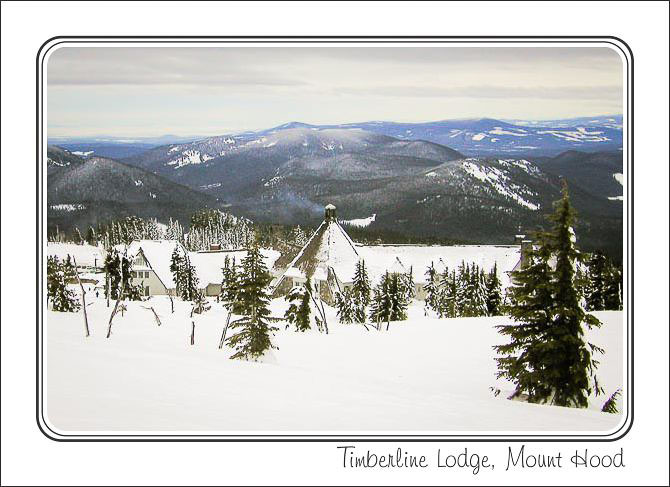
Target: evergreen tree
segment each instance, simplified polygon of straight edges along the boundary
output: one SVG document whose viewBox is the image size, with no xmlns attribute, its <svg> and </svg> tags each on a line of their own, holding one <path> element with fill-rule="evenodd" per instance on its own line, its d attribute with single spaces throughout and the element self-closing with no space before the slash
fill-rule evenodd
<svg viewBox="0 0 670 487">
<path fill-rule="evenodd" d="M 501 292 L 501 284 L 498 276 L 497 261 L 486 279 L 486 302 L 487 314 L 490 316 L 497 316 L 501 314 L 502 299 Z"/>
<path fill-rule="evenodd" d="M 451 271 L 445 266 L 440 282 L 440 317 L 453 318 L 459 316 L 459 312 L 457 299 L 458 293 L 458 288 L 456 270 Z"/>
<path fill-rule="evenodd" d="M 259 358 L 267 351 L 275 347 L 271 341 L 271 337 L 277 328 L 270 325 L 270 316 L 269 303 L 270 299 L 267 288 L 271 280 L 271 276 L 264 263 L 262 256 L 258 247 L 254 245 L 248 252 L 242 263 L 242 272 L 240 276 L 238 298 L 243 316 L 231 323 L 230 327 L 238 332 L 227 339 L 231 347 L 235 348 L 236 352 L 231 358 L 236 359 L 250 359 L 255 360 Z"/>
<path fill-rule="evenodd" d="M 222 284 L 220 298 L 226 308 L 232 313 L 237 314 L 241 314 L 241 308 L 237 298 L 239 290 L 239 283 L 240 277 L 238 274 L 235 257 L 230 261 L 227 255 L 224 261 Z"/>
<path fill-rule="evenodd" d="M 85 241 L 90 245 L 95 246 L 98 244 L 95 232 L 92 226 L 89 226 L 88 230 L 87 231 Z"/>
<path fill-rule="evenodd" d="M 287 329 L 290 324 L 294 325 L 297 331 L 303 332 L 310 329 L 310 324 L 311 308 L 310 304 L 312 289 L 311 280 L 308 278 L 303 287 L 299 285 L 294 287 L 285 298 L 290 304 L 285 313 L 284 319 L 288 322 Z"/>
<path fill-rule="evenodd" d="M 391 274 L 390 290 L 392 307 L 390 321 L 401 321 L 407 319 L 407 309 L 414 289 L 411 284 L 413 281 L 411 278 L 411 271 L 406 274 L 395 273 Z"/>
<path fill-rule="evenodd" d="M 68 254 L 65 260 L 62 264 L 62 268 L 64 276 L 66 283 L 72 284 L 77 282 L 76 270 L 73 263 L 70 255 Z"/>
<path fill-rule="evenodd" d="M 463 260 L 456 275 L 455 298 L 455 316 L 468 316 L 469 308 L 470 308 L 468 291 L 470 283 L 470 274 L 469 265 L 466 266 L 465 262 Z"/>
<path fill-rule="evenodd" d="M 586 313 L 580 305 L 580 296 L 575 284 L 575 269 L 579 253 L 575 246 L 575 235 L 573 230 L 574 212 L 570 204 L 567 187 L 564 183 L 562 199 L 555 205 L 555 212 L 549 218 L 553 225 L 551 231 L 543 234 L 538 234 L 537 243 L 538 248 L 529 250 L 529 262 L 524 269 L 514 273 L 513 277 L 511 313 L 517 324 L 498 326 L 499 331 L 512 339 L 511 343 L 494 347 L 503 357 L 497 359 L 499 369 L 497 376 L 508 379 L 517 385 L 513 396 L 528 395 L 529 402 L 545 403 L 571 407 L 588 407 L 588 395 L 595 390 L 596 396 L 602 392 L 594 373 L 599 363 L 593 359 L 593 354 L 605 352 L 600 348 L 583 340 L 583 325 L 590 328 L 600 326 L 600 322 L 594 317 Z M 553 256 L 556 263 L 553 269 L 548 263 Z"/>
<path fill-rule="evenodd" d="M 180 250 L 178 244 L 173 251 L 171 257 L 170 270 L 173 276 L 173 279 L 175 283 L 175 291 L 178 296 L 181 296 L 181 290 L 180 285 L 182 281 L 182 275 L 184 263 L 184 259 Z"/>
<path fill-rule="evenodd" d="M 365 323 L 366 319 L 367 308 L 370 303 L 371 297 L 371 286 L 364 260 L 357 261 L 352 288 L 353 308 L 353 320 L 358 323 Z"/>
<path fill-rule="evenodd" d="M 118 299 L 118 294 L 120 290 L 121 278 L 121 260 L 118 251 L 113 248 L 107 253 L 103 268 L 106 275 L 107 285 L 105 289 L 105 297 L 108 297 L 114 300 Z"/>
<path fill-rule="evenodd" d="M 442 315 L 440 289 L 437 281 L 438 279 L 436 271 L 432 262 L 427 269 L 425 275 L 426 279 L 426 283 L 425 287 L 426 295 L 424 309 L 424 313 L 427 315 L 429 311 L 436 312 L 440 318 Z"/>
<path fill-rule="evenodd" d="M 374 288 L 370 308 L 370 320 L 374 323 L 378 324 L 386 321 L 390 321 L 392 312 L 393 305 L 391 295 L 391 278 L 388 270 L 381 278 L 379 284 Z"/>
<path fill-rule="evenodd" d="M 178 274 L 179 281 L 178 282 L 178 287 L 180 290 L 180 297 L 186 301 L 193 301 L 197 296 L 199 291 L 198 286 L 199 281 L 196 272 L 195 267 L 190 263 L 190 258 L 186 255 L 183 262 L 181 270 Z"/>
<path fill-rule="evenodd" d="M 525 264 L 522 268 L 512 274 L 512 284 L 508 290 L 510 302 L 510 314 L 515 324 L 497 326 L 500 333 L 511 338 L 510 343 L 493 347 L 502 357 L 496 358 L 498 368 L 497 377 L 509 380 L 517 385 L 512 397 L 519 397 L 527 393 L 529 402 L 545 402 L 551 397 L 552 389 L 542 375 L 545 368 L 544 357 L 548 352 L 544 346 L 548 341 L 552 318 L 553 292 L 551 269 L 549 262 L 551 254 L 548 244 L 540 245 L 524 249 Z M 542 237 L 538 234 L 535 241 Z"/>
<path fill-rule="evenodd" d="M 356 321 L 356 306 L 354 300 L 354 295 L 351 289 L 346 288 L 342 291 L 335 293 L 335 304 L 339 322 L 345 324 L 350 324 Z"/>
<path fill-rule="evenodd" d="M 610 264 L 609 263 L 604 281 L 603 298 L 603 309 L 610 310 L 622 310 L 622 273 L 620 269 Z"/>
<path fill-rule="evenodd" d="M 53 311 L 66 312 L 75 312 L 79 310 L 80 306 L 73 291 L 67 288 L 66 268 L 64 263 L 60 262 L 58 258 L 50 256 L 47 259 L 47 299 L 51 301 Z"/>
<path fill-rule="evenodd" d="M 619 411 L 617 406 L 617 402 L 621 394 L 621 389 L 617 389 L 608 399 L 604 404 L 601 411 L 612 414 L 617 414 Z"/>
<path fill-rule="evenodd" d="M 606 280 L 608 269 L 608 263 L 604 254 L 598 250 L 591 257 L 587 262 L 588 267 L 586 291 L 586 309 L 592 311 L 597 311 L 605 309 L 605 294 Z"/>
<path fill-rule="evenodd" d="M 486 299 L 487 295 L 486 291 L 485 274 L 474 262 L 471 267 L 470 278 L 468 285 L 467 316 L 477 317 L 487 315 L 487 310 Z"/>
</svg>

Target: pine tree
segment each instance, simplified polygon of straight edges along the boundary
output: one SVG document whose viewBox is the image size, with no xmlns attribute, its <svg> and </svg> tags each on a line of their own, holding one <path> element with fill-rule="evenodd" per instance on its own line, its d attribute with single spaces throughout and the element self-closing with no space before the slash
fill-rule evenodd
<svg viewBox="0 0 670 487">
<path fill-rule="evenodd" d="M 354 296 L 352 290 L 347 287 L 343 290 L 335 293 L 335 306 L 339 322 L 345 324 L 350 324 L 354 322 L 355 312 Z"/>
<path fill-rule="evenodd" d="M 604 254 L 598 250 L 591 257 L 588 261 L 587 283 L 586 290 L 586 309 L 592 311 L 597 311 L 605 309 L 605 282 L 608 269 L 608 263 Z"/>
<path fill-rule="evenodd" d="M 450 272 L 446 266 L 440 280 L 440 317 L 453 318 L 459 316 L 459 312 L 457 300 L 458 290 L 456 270 Z"/>
<path fill-rule="evenodd" d="M 485 276 L 483 271 L 477 265 L 473 263 L 471 269 L 469 282 L 467 287 L 468 291 L 467 308 L 467 315 L 472 317 L 485 316 L 487 313 L 486 299 L 487 295 L 486 291 Z"/>
<path fill-rule="evenodd" d="M 193 301 L 197 296 L 199 291 L 198 286 L 199 281 L 196 272 L 195 267 L 190 263 L 190 258 L 186 255 L 183 262 L 181 270 L 178 274 L 179 280 L 180 297 L 186 301 Z"/>
<path fill-rule="evenodd" d="M 224 261 L 224 266 L 222 270 L 223 275 L 221 288 L 220 299 L 226 308 L 232 313 L 237 314 L 241 314 L 239 302 L 237 298 L 239 291 L 239 284 L 240 276 L 238 275 L 237 266 L 235 258 L 230 261 L 227 255 Z"/>
<path fill-rule="evenodd" d="M 511 397 L 519 397 L 527 393 L 529 402 L 546 402 L 553 392 L 542 375 L 545 369 L 544 356 L 547 352 L 544 346 L 548 339 L 551 324 L 553 301 L 553 291 L 550 261 L 551 253 L 548 245 L 538 244 L 537 248 L 531 247 L 524 249 L 524 266 L 512 274 L 512 284 L 507 291 L 510 301 L 510 314 L 515 324 L 497 326 L 500 333 L 511 338 L 510 343 L 493 347 L 503 357 L 495 358 L 498 366 L 497 377 L 509 380 L 516 384 L 516 388 Z M 536 241 L 543 237 L 537 234 Z"/>
<path fill-rule="evenodd" d="M 378 329 L 381 322 L 390 321 L 393 306 L 390 287 L 391 278 L 388 271 L 381 277 L 379 284 L 373 289 L 373 295 L 370 307 L 370 320 L 378 325 Z"/>
<path fill-rule="evenodd" d="M 65 264 L 59 261 L 57 257 L 48 256 L 47 261 L 47 299 L 51 301 L 53 311 L 66 312 L 75 312 L 79 310 L 80 305 L 74 292 L 67 288 L 67 281 Z"/>
<path fill-rule="evenodd" d="M 610 310 L 622 310 L 622 273 L 620 269 L 609 263 L 604 280 L 603 299 L 603 309 Z"/>
<path fill-rule="evenodd" d="M 310 324 L 311 308 L 310 304 L 312 289 L 311 280 L 308 278 L 303 287 L 299 285 L 294 287 L 285 298 L 290 304 L 285 313 L 284 319 L 288 322 L 287 329 L 290 324 L 294 325 L 297 331 L 303 332 L 310 329 Z"/>
<path fill-rule="evenodd" d="M 242 272 L 240 276 L 238 298 L 243 316 L 230 324 L 232 330 L 238 330 L 236 334 L 227 339 L 230 346 L 235 348 L 236 352 L 231 358 L 236 359 L 250 359 L 255 360 L 259 358 L 267 351 L 276 347 L 271 343 L 271 337 L 277 328 L 270 325 L 269 295 L 267 288 L 271 280 L 271 276 L 264 263 L 262 256 L 258 247 L 254 245 L 248 252 L 242 263 Z"/>
<path fill-rule="evenodd" d="M 85 241 L 90 245 L 95 246 L 98 244 L 96 235 L 94 230 L 92 226 L 89 226 L 88 230 L 87 231 Z"/>
<path fill-rule="evenodd" d="M 390 293 L 392 306 L 390 320 L 393 321 L 402 321 L 407 319 L 407 309 L 414 289 L 412 285 L 411 270 L 410 273 L 404 274 L 395 273 L 391 274 Z"/>
<path fill-rule="evenodd" d="M 501 284 L 498 276 L 497 261 L 486 279 L 486 307 L 488 316 L 497 316 L 501 314 L 502 299 L 501 292 Z"/>
<path fill-rule="evenodd" d="M 608 399 L 604 404 L 601 411 L 612 414 L 617 414 L 619 411 L 617 406 L 617 402 L 620 397 L 621 393 L 621 389 L 617 389 Z"/>
<path fill-rule="evenodd" d="M 72 262 L 71 256 L 68 254 L 64 262 L 62 262 L 62 269 L 64 274 L 65 282 L 71 284 L 77 282 L 76 271 Z"/>
<path fill-rule="evenodd" d="M 593 359 L 593 354 L 605 352 L 600 348 L 583 340 L 583 325 L 589 328 L 601 326 L 595 317 L 586 313 L 580 305 L 580 296 L 575 283 L 575 267 L 580 254 L 575 246 L 575 235 L 573 230 L 574 212 L 570 204 L 567 187 L 564 183 L 562 199 L 555 204 L 555 212 L 549 218 L 553 225 L 551 231 L 543 234 L 538 234 L 537 242 L 538 248 L 529 250 L 529 264 L 513 275 L 514 285 L 511 289 L 512 299 L 511 313 L 517 324 L 498 326 L 501 333 L 511 337 L 511 343 L 494 347 L 503 357 L 497 359 L 499 369 L 497 376 L 508 379 L 516 384 L 515 396 L 528 395 L 529 402 L 549 402 L 554 405 L 583 408 L 588 406 L 588 396 L 592 391 L 599 395 L 602 391 L 594 374 L 599 362 Z M 551 268 L 549 260 L 555 258 L 555 268 Z"/>
<path fill-rule="evenodd" d="M 424 314 L 427 315 L 429 311 L 437 313 L 439 317 L 442 317 L 441 301 L 440 296 L 440 290 L 437 281 L 437 274 L 432 261 L 430 265 L 427 269 L 425 275 L 426 279 L 426 283 L 425 287 L 426 295 L 424 309 Z"/>
<path fill-rule="evenodd" d="M 182 279 L 182 271 L 184 263 L 184 259 L 178 245 L 176 245 L 171 256 L 170 270 L 173 276 L 173 279 L 175 283 L 175 291 L 178 296 L 181 296 L 181 291 L 180 286 Z"/>
<path fill-rule="evenodd" d="M 110 298 L 114 300 L 118 299 L 118 294 L 120 290 L 121 278 L 121 260 L 118 251 L 113 248 L 107 253 L 103 267 L 106 275 L 107 285 L 105 289 L 105 297 Z"/>
<path fill-rule="evenodd" d="M 469 309 L 469 300 L 468 291 L 470 280 L 470 276 L 469 265 L 466 266 L 465 262 L 463 260 L 456 275 L 455 298 L 455 316 L 466 316 Z"/>
<path fill-rule="evenodd" d="M 352 289 L 353 317 L 353 321 L 359 323 L 365 323 L 366 319 L 367 308 L 370 303 L 371 297 L 371 287 L 366 266 L 364 260 L 357 261 L 354 277 Z"/>
</svg>

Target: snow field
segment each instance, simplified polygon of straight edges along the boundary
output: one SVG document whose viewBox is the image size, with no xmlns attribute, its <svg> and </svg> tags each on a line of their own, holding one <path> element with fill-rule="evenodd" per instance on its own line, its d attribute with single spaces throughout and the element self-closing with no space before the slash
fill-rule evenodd
<svg viewBox="0 0 670 487">
<path fill-rule="evenodd" d="M 425 318 L 421 302 L 413 302 L 406 322 L 391 323 L 389 331 L 366 330 L 362 325 L 339 325 L 333 309 L 326 307 L 330 334 L 314 332 L 298 333 L 285 329 L 282 322 L 273 341 L 278 347 L 264 363 L 230 360 L 231 348 L 217 349 L 227 312 L 212 299 L 212 309 L 203 316 L 195 315 L 195 345 L 190 346 L 190 304 L 175 299 L 175 312 L 171 315 L 169 297 L 153 297 L 145 302 L 127 302 L 128 310 L 115 318 L 110 340 L 105 338 L 110 309 L 90 291 L 87 297 L 91 336 L 84 339 L 82 313 L 45 312 L 45 416 L 53 429 L 62 432 L 124 432 L 293 433 L 352 434 L 369 432 L 432 434 L 462 432 L 605 432 L 615 429 L 624 417 L 598 411 L 609 395 L 623 383 L 622 312 L 595 313 L 605 324 L 588 335 L 608 352 L 601 360 L 598 376 L 607 396 L 594 398 L 590 411 L 505 400 L 513 386 L 496 380 L 492 346 L 505 340 L 492 327 L 508 321 L 508 317 L 443 319 Z M 287 304 L 282 298 L 272 301 L 272 316 L 282 316 Z M 148 306 L 154 306 L 163 324 L 157 325 Z M 488 387 L 497 386 L 503 392 L 495 398 Z"/>
</svg>

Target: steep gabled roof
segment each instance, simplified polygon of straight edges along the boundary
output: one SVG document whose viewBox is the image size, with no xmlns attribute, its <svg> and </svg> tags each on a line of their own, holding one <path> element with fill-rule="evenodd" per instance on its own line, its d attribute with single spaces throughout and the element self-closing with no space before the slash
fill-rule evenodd
<svg viewBox="0 0 670 487">
<path fill-rule="evenodd" d="M 176 246 L 185 257 L 186 251 L 180 242 L 173 240 L 136 240 L 127 245 L 127 255 L 133 259 L 141 250 L 150 267 L 156 274 L 166 288 L 169 289 L 175 288 L 173 276 L 170 270 L 171 260 L 171 256 Z M 122 253 L 125 246 L 115 246 Z"/>
<path fill-rule="evenodd" d="M 355 266 L 360 258 L 353 242 L 346 232 L 335 219 L 328 219 L 323 221 L 288 267 L 283 276 L 290 277 L 315 277 L 323 280 L 328 274 L 328 269 L 332 270 L 340 281 L 345 282 L 351 281 L 355 270 Z"/>
</svg>

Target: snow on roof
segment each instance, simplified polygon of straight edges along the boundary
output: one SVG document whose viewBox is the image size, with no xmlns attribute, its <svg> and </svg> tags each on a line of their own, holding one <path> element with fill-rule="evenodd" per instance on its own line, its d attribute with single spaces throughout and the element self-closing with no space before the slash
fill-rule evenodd
<svg viewBox="0 0 670 487">
<path fill-rule="evenodd" d="M 313 277 L 321 279 L 328 273 L 328 268 L 332 269 L 339 280 L 343 282 L 348 282 L 352 280 L 356 265 L 359 260 L 359 255 L 353 242 L 339 223 L 333 220 L 324 220 L 288 267 L 284 275 L 288 277 Z"/>
<path fill-rule="evenodd" d="M 184 256 L 185 252 L 184 247 L 176 240 L 136 240 L 127 246 L 123 245 L 118 245 L 114 247 L 120 252 L 124 252 L 127 247 L 127 255 L 131 258 L 135 257 L 141 249 L 149 265 L 163 283 L 168 289 L 175 288 L 172 272 L 170 271 L 171 257 L 176 246 Z"/>
<path fill-rule="evenodd" d="M 457 269 L 461 262 L 470 263 L 474 262 L 487 272 L 497 263 L 499 277 L 503 286 L 509 285 L 509 277 L 506 272 L 511 271 L 520 259 L 520 249 L 519 245 L 511 246 L 482 245 L 444 246 L 397 245 L 383 245 L 379 246 L 357 246 L 358 253 L 365 262 L 372 285 L 378 284 L 381 276 L 387 271 L 392 272 L 399 272 L 398 260 L 407 272 L 411 268 L 415 282 L 422 283 L 426 282 L 425 272 L 432 262 L 438 271 L 442 273 L 447 266 L 450 270 Z"/>
<path fill-rule="evenodd" d="M 106 254 L 103 248 L 92 246 L 87 244 L 83 245 L 78 245 L 73 243 L 47 242 L 47 256 L 56 256 L 61 260 L 66 259 L 68 254 L 76 259 L 77 265 L 91 267 L 96 266 L 101 268 L 104 264 L 104 259 Z"/>
<path fill-rule="evenodd" d="M 219 284 L 222 280 L 222 270 L 227 256 L 230 260 L 234 259 L 238 266 L 247 255 L 247 250 L 234 250 L 236 251 L 204 252 L 189 252 L 189 259 L 196 270 L 196 274 L 199 280 L 199 286 L 204 287 L 210 284 Z M 270 271 L 273 267 L 275 262 L 279 257 L 280 253 L 273 249 L 268 249 L 262 248 L 261 252 L 265 264 Z"/>
</svg>

